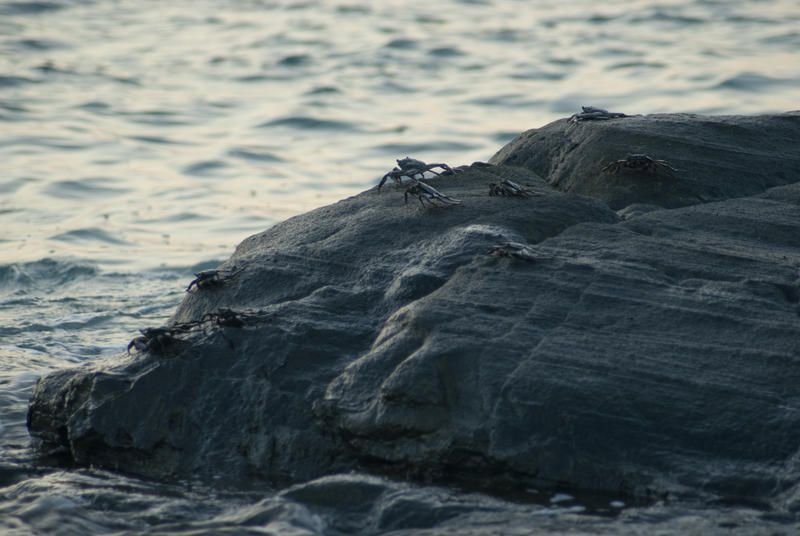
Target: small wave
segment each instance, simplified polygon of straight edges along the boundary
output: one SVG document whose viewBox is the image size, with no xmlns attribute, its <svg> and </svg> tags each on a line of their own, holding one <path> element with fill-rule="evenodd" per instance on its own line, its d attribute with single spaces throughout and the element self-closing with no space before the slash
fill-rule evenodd
<svg viewBox="0 0 800 536">
<path fill-rule="evenodd" d="M 0 193 L 4 194 L 8 194 L 12 193 L 16 191 L 21 187 L 27 184 L 32 182 L 36 182 L 36 179 L 21 177 L 23 178 L 12 179 L 12 180 L 0 182 Z"/>
<path fill-rule="evenodd" d="M 612 65 L 608 67 L 608 70 L 633 69 L 636 68 L 644 68 L 659 69 L 667 67 L 667 65 L 663 63 L 659 62 L 631 61 L 629 62 L 623 62 Z"/>
<path fill-rule="evenodd" d="M 320 119 L 307 116 L 291 116 L 268 121 L 257 126 L 260 128 L 283 127 L 294 128 L 304 130 L 356 130 L 357 126 L 353 123 L 345 121 Z"/>
<path fill-rule="evenodd" d="M 228 156 L 249 160 L 267 162 L 284 162 L 284 159 L 264 149 L 255 147 L 243 147 L 241 148 L 236 148 L 230 149 L 227 153 Z"/>
<path fill-rule="evenodd" d="M 176 113 L 168 110 L 151 110 L 140 112 L 122 112 L 120 115 L 127 118 L 134 123 L 152 125 L 166 126 L 185 125 L 187 121 L 175 118 Z"/>
<path fill-rule="evenodd" d="M 178 223 L 192 221 L 207 221 L 213 219 L 207 215 L 191 212 L 180 212 L 182 213 L 171 214 L 166 216 L 155 218 L 137 220 L 137 223 L 145 224 L 164 223 Z"/>
<path fill-rule="evenodd" d="M 278 75 L 272 74 L 266 74 L 261 73 L 257 74 L 241 76 L 234 79 L 239 82 L 252 83 L 258 82 L 281 81 L 286 81 L 291 80 L 295 78 L 295 76 L 289 76 L 285 74 Z"/>
<path fill-rule="evenodd" d="M 510 78 L 520 80 L 536 80 L 551 81 L 560 80 L 566 77 L 568 73 L 564 72 L 544 71 L 536 69 L 530 69 L 532 70 L 521 71 L 510 75 Z"/>
<path fill-rule="evenodd" d="M 430 50 L 428 52 L 429 55 L 437 57 L 454 57 L 466 55 L 457 47 L 453 46 L 445 46 L 443 47 L 437 47 Z"/>
<path fill-rule="evenodd" d="M 108 103 L 101 101 L 89 101 L 80 105 L 76 106 L 76 108 L 87 110 L 96 111 L 104 111 L 110 109 L 110 105 Z"/>
<path fill-rule="evenodd" d="M 55 181 L 44 188 L 43 193 L 52 197 L 57 198 L 80 199 L 88 201 L 95 197 L 107 197 L 120 195 L 129 192 L 129 189 L 104 186 L 103 183 L 114 179 L 96 178 L 93 177 L 76 180 Z"/>
<path fill-rule="evenodd" d="M 367 14 L 371 13 L 370 7 L 366 5 L 339 5 L 336 9 L 337 13 L 348 14 Z"/>
<path fill-rule="evenodd" d="M 18 136 L 0 140 L 0 147 L 23 146 L 26 150 L 33 146 L 42 146 L 56 149 L 73 150 L 87 149 L 88 145 L 77 143 L 73 140 L 67 138 L 52 136 Z"/>
<path fill-rule="evenodd" d="M 45 258 L 38 261 L 0 265 L 0 288 L 5 289 L 59 286 L 76 280 L 94 277 L 99 274 L 99 269 L 95 266 L 84 263 Z"/>
<path fill-rule="evenodd" d="M 800 48 L 800 32 L 794 31 L 789 32 L 776 35 L 773 35 L 759 39 L 758 42 L 762 44 L 766 44 L 770 45 L 775 44 L 784 44 Z"/>
<path fill-rule="evenodd" d="M 541 101 L 531 99 L 529 95 L 518 93 L 511 93 L 509 94 L 499 94 L 473 98 L 466 101 L 467 104 L 483 106 L 504 106 L 516 108 L 526 106 L 533 106 L 541 103 Z"/>
<path fill-rule="evenodd" d="M 38 51 L 42 51 L 63 48 L 68 46 L 61 42 L 45 39 L 23 39 L 14 42 L 11 44 L 21 48 Z"/>
<path fill-rule="evenodd" d="M 0 75 L 0 87 L 14 87 L 19 86 L 25 84 L 33 83 L 37 83 L 38 81 L 25 77 L 4 75 Z"/>
<path fill-rule="evenodd" d="M 109 233 L 99 228 L 85 228 L 81 229 L 77 229 L 51 236 L 50 239 L 55 240 L 69 242 L 100 242 L 117 245 L 128 245 L 128 242 Z"/>
<path fill-rule="evenodd" d="M 402 49 L 414 49 L 418 47 L 419 43 L 416 39 L 402 38 L 395 38 L 390 41 L 384 45 L 385 48 Z"/>
<path fill-rule="evenodd" d="M 35 14 L 62 9 L 64 5 L 53 2 L 7 2 L 0 5 L 0 14 L 8 15 L 23 14 Z"/>
<path fill-rule="evenodd" d="M 793 81 L 774 78 L 751 72 L 744 72 L 729 78 L 717 84 L 711 88 L 712 90 L 725 89 L 743 91 L 752 91 L 764 88 L 770 86 L 783 84 Z"/>
<path fill-rule="evenodd" d="M 53 329 L 65 329 L 69 330 L 76 329 L 83 329 L 105 323 L 109 320 L 115 318 L 115 314 L 105 311 L 100 312 L 80 313 L 71 314 L 67 316 L 55 319 L 47 325 Z"/>
<path fill-rule="evenodd" d="M 26 113 L 30 111 L 29 109 L 25 107 L 18 103 L 11 102 L 5 101 L 0 101 L 0 109 L 12 112 L 19 113 Z"/>
<path fill-rule="evenodd" d="M 190 175 L 195 175 L 200 176 L 212 174 L 221 169 L 229 167 L 223 160 L 212 160 L 200 161 L 189 165 L 183 168 L 182 173 Z"/>
<path fill-rule="evenodd" d="M 481 146 L 452 141 L 435 141 L 437 142 L 403 143 L 391 143 L 378 145 L 372 148 L 378 152 L 393 155 L 410 155 L 422 153 L 428 153 L 436 151 L 466 151 L 478 149 Z"/>
<path fill-rule="evenodd" d="M 129 136 L 128 139 L 149 143 L 157 144 L 162 145 L 176 145 L 183 144 L 182 142 L 176 141 L 160 136 L 147 136 L 144 135 L 140 136 Z"/>
<path fill-rule="evenodd" d="M 567 66 L 575 66 L 579 65 L 583 62 L 573 57 L 553 57 L 547 59 L 547 62 L 554 65 Z"/>
<path fill-rule="evenodd" d="M 296 54 L 287 56 L 278 61 L 278 65 L 289 67 L 296 67 L 306 65 L 312 62 L 311 56 L 304 54 Z"/>
<path fill-rule="evenodd" d="M 482 37 L 489 40 L 504 42 L 520 42 L 530 37 L 518 29 L 510 28 L 500 28 L 502 29 L 488 30 Z"/>
<path fill-rule="evenodd" d="M 630 23 L 647 23 L 651 22 L 662 23 L 675 23 L 681 25 L 694 25 L 707 23 L 709 20 L 702 18 L 693 16 L 671 13 L 660 9 L 656 9 L 642 16 L 637 16 L 630 19 Z"/>
<path fill-rule="evenodd" d="M 341 93 L 340 89 L 334 86 L 320 86 L 314 88 L 311 90 L 306 92 L 304 95 L 309 96 L 323 95 L 330 94 L 336 94 Z"/>
</svg>

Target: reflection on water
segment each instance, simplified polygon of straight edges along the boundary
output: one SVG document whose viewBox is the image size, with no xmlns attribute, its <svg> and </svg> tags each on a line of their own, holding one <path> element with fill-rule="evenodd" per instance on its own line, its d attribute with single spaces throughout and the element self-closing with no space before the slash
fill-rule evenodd
<svg viewBox="0 0 800 536">
<path fill-rule="evenodd" d="M 153 10 L 134 2 L 73 2 L 0 2 L 0 151 L 5 167 L 0 187 L 15 192 L 0 208 L 7 260 L 36 260 L 44 253 L 90 255 L 102 263 L 106 244 L 115 244 L 114 260 L 141 267 L 155 263 L 182 264 L 229 251 L 238 240 L 288 216 L 369 187 L 399 157 L 407 155 L 459 164 L 487 158 L 514 133 L 572 113 L 582 104 L 597 104 L 634 113 L 663 112 L 746 113 L 792 109 L 800 81 L 797 70 L 800 6 L 791 0 L 760 2 L 627 1 L 595 2 L 452 1 L 434 6 L 420 0 L 365 3 L 275 1 L 271 2 L 172 2 Z M 85 229 L 95 230 L 96 243 L 85 239 L 79 251 L 61 238 Z M 181 224 L 175 213 L 205 214 L 206 221 Z"/>
</svg>

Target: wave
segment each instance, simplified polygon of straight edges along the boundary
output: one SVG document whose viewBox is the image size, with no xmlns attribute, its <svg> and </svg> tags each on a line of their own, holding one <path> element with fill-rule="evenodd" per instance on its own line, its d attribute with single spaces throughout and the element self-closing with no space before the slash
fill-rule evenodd
<svg viewBox="0 0 800 536">
<path fill-rule="evenodd" d="M 480 148 L 481 146 L 452 141 L 437 141 L 433 142 L 405 143 L 389 143 L 377 145 L 372 148 L 378 152 L 394 155 L 412 155 L 415 153 L 427 153 L 433 151 L 454 151 L 468 151 Z"/>
<path fill-rule="evenodd" d="M 304 130 L 358 130 L 358 126 L 354 123 L 345 121 L 321 119 L 308 116 L 290 116 L 272 120 L 258 125 L 259 128 L 285 127 Z"/>
<path fill-rule="evenodd" d="M 33 178 L 25 177 L 14 179 L 8 181 L 4 181 L 0 182 L 0 194 L 10 194 L 16 192 L 20 188 L 31 182 L 35 182 L 38 180 Z"/>
<path fill-rule="evenodd" d="M 248 160 L 267 162 L 284 162 L 284 159 L 263 148 L 253 147 L 240 147 L 236 148 L 233 148 L 227 151 L 227 155 L 231 157 L 240 158 Z"/>
<path fill-rule="evenodd" d="M 96 266 L 82 262 L 48 258 L 44 258 L 37 261 L 0 265 L 0 288 L 4 291 L 45 287 L 52 288 L 76 281 L 94 277 L 101 272 Z"/>
<path fill-rule="evenodd" d="M 289 67 L 294 67 L 306 65 L 312 62 L 312 58 L 307 54 L 296 54 L 287 56 L 278 61 L 278 65 Z"/>
<path fill-rule="evenodd" d="M 56 181 L 46 186 L 42 192 L 52 197 L 62 199 L 66 198 L 71 199 L 91 200 L 96 197 L 106 197 L 120 195 L 131 191 L 127 188 L 117 188 L 105 186 L 102 183 L 115 180 L 97 177 L 92 177 L 75 180 Z"/>
<path fill-rule="evenodd" d="M 753 91 L 771 86 L 792 83 L 797 84 L 798 80 L 790 80 L 775 78 L 751 72 L 743 72 L 726 79 L 710 88 L 714 90 L 724 89 L 746 91 Z"/>
<path fill-rule="evenodd" d="M 7 2 L 0 4 L 0 14 L 6 15 L 29 14 L 37 14 L 45 12 L 59 10 L 65 7 L 63 4 L 54 2 L 36 1 L 30 2 Z"/>
<path fill-rule="evenodd" d="M 55 240 L 69 242 L 82 242 L 86 241 L 93 242 L 99 242 L 117 245 L 129 245 L 127 241 L 117 237 L 101 229 L 92 227 L 94 228 L 89 228 L 77 229 L 57 234 L 50 237 L 50 239 Z"/>
<path fill-rule="evenodd" d="M 204 176 L 213 174 L 219 170 L 229 167 L 223 160 L 206 160 L 193 163 L 183 168 L 182 172 L 187 175 Z"/>
<path fill-rule="evenodd" d="M 38 83 L 38 81 L 33 79 L 24 77 L 7 75 L 0 75 L 0 87 L 14 87 L 19 86 L 25 84 L 34 83 Z"/>
</svg>

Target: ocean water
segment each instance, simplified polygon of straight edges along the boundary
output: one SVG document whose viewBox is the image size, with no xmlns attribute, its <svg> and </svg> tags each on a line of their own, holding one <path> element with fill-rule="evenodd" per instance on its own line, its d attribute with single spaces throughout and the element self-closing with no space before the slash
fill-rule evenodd
<svg viewBox="0 0 800 536">
<path fill-rule="evenodd" d="M 28 398 L 36 378 L 53 369 L 115 357 L 142 326 L 161 325 L 180 301 L 193 273 L 222 263 L 242 239 L 288 217 L 369 188 L 403 156 L 458 165 L 486 159 L 519 132 L 574 113 L 587 103 L 631 114 L 691 112 L 712 114 L 778 112 L 800 108 L 800 4 L 795 0 L 573 0 L 380 0 L 182 0 L 156 3 L 127 0 L 0 1 L 0 534 L 99 534 L 146 530 L 219 515 L 264 497 L 265 490 L 223 490 L 198 484 L 149 482 L 96 470 L 43 466 L 34 460 L 25 424 Z"/>
</svg>

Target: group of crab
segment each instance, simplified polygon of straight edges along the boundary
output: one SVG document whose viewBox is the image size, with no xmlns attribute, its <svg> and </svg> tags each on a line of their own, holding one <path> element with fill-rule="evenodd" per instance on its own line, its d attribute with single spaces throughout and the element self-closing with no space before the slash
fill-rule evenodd
<svg viewBox="0 0 800 536">
<path fill-rule="evenodd" d="M 430 172 L 438 176 L 445 175 L 454 175 L 457 171 L 446 164 L 440 163 L 433 163 L 429 164 L 417 159 L 408 157 L 397 160 L 397 166 L 383 176 L 377 188 L 378 192 L 389 178 L 393 179 L 398 186 L 404 185 L 403 176 L 411 179 L 405 191 L 405 201 L 407 205 L 409 195 L 417 197 L 424 208 L 426 202 L 432 206 L 444 206 L 461 204 L 461 201 L 440 192 L 430 185 L 421 180 L 426 172 Z M 437 167 L 442 171 L 435 171 Z"/>
<path fill-rule="evenodd" d="M 671 166 L 664 160 L 654 159 L 645 154 L 630 154 L 626 158 L 611 162 L 602 168 L 601 172 L 608 173 L 612 173 L 616 176 L 621 170 L 628 170 L 636 172 L 643 172 L 654 174 L 661 172 L 671 175 L 678 170 Z M 602 121 L 611 119 L 631 117 L 632 116 L 619 112 L 610 112 L 604 109 L 592 106 L 581 106 L 582 111 L 573 115 L 568 119 L 572 123 L 577 123 L 585 121 Z"/>
<path fill-rule="evenodd" d="M 272 316 L 265 312 L 236 311 L 226 308 L 221 308 L 216 311 L 204 314 L 199 320 L 175 323 L 170 326 L 152 327 L 140 329 L 141 335 L 131 340 L 126 348 L 129 355 L 133 349 L 140 351 L 149 351 L 156 354 L 164 355 L 171 351 L 174 352 L 181 344 L 187 341 L 179 336 L 185 335 L 199 328 L 204 331 L 208 328 L 242 328 L 249 323 L 267 320 Z M 220 332 L 223 338 L 233 347 L 233 342 Z"/>
<path fill-rule="evenodd" d="M 397 166 L 383 176 L 377 187 L 379 192 L 388 179 L 393 179 L 398 186 L 406 186 L 404 198 L 407 205 L 409 196 L 416 197 L 424 208 L 427 204 L 431 206 L 441 207 L 461 204 L 461 201 L 439 191 L 429 184 L 422 181 L 426 172 L 430 172 L 437 176 L 448 175 L 455 175 L 461 169 L 455 169 L 444 163 L 429 163 L 413 158 L 408 157 L 397 160 Z M 531 196 L 541 196 L 546 194 L 531 191 L 508 179 L 504 179 L 499 184 L 489 183 L 489 195 L 527 198 Z M 403 182 L 403 177 L 408 177 L 410 181 Z"/>
<path fill-rule="evenodd" d="M 164 354 L 178 347 L 184 340 L 179 335 L 188 333 L 198 327 L 204 327 L 204 324 L 212 324 L 218 327 L 243 327 L 245 323 L 255 317 L 253 313 L 237 312 L 226 308 L 222 308 L 214 312 L 205 314 L 200 320 L 175 323 L 170 326 L 150 327 L 139 329 L 141 335 L 132 339 L 126 348 L 129 355 L 132 349 L 140 351 L 150 351 L 157 354 Z M 190 282 L 186 290 L 188 292 L 212 289 L 219 287 L 232 278 L 236 273 L 235 267 L 226 269 L 211 269 L 197 272 L 194 279 Z"/>
</svg>

